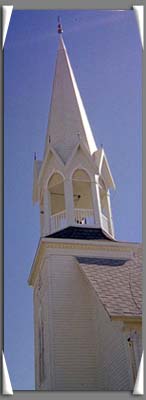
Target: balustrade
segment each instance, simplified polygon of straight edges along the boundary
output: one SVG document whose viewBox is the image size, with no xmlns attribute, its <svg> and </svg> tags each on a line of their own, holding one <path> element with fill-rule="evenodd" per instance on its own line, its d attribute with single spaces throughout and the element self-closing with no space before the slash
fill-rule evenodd
<svg viewBox="0 0 146 400">
<path fill-rule="evenodd" d="M 102 215 L 102 227 L 105 231 L 109 232 L 108 218 L 103 214 Z"/>
<path fill-rule="evenodd" d="M 85 209 L 77 208 L 79 209 L 74 209 L 74 217 L 73 224 L 88 225 L 94 225 L 95 223 L 94 217 L 94 213 L 92 209 Z M 50 223 L 51 233 L 64 228 L 67 226 L 67 217 L 66 212 L 65 210 L 58 213 L 54 214 L 50 217 Z"/>
<path fill-rule="evenodd" d="M 74 209 L 74 215 L 73 226 L 74 224 L 85 225 L 95 225 L 95 221 L 93 209 L 85 209 L 78 208 Z M 50 217 L 51 233 L 65 228 L 67 225 L 67 217 L 66 212 L 65 210 L 55 214 Z M 109 228 L 108 219 L 103 213 L 102 216 L 102 227 L 105 231 L 109 232 Z"/>
</svg>

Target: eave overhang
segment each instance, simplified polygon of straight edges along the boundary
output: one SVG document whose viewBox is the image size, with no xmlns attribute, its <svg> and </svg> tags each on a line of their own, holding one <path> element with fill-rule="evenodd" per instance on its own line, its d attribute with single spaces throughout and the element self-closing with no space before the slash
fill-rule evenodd
<svg viewBox="0 0 146 400">
<path fill-rule="evenodd" d="M 122 258 L 132 257 L 132 246 L 134 249 L 136 245 L 139 246 L 139 244 L 123 242 L 110 241 L 104 240 L 90 240 L 92 241 L 87 240 L 75 239 L 74 240 L 70 239 L 61 239 L 41 237 L 38 246 L 33 263 L 31 269 L 28 279 L 28 283 L 30 286 L 34 286 L 36 276 L 38 272 L 39 266 L 46 249 L 48 248 L 51 251 L 57 248 L 61 254 L 64 254 L 64 251 L 69 254 L 73 256 L 80 255 L 80 251 L 86 252 L 88 254 L 92 257 L 97 257 L 97 250 L 100 257 L 100 252 L 109 252 L 108 257 L 110 256 L 110 252 L 113 252 L 111 256 L 117 258 L 117 253 L 123 253 Z M 115 251 L 115 256 L 113 255 Z M 111 317 L 114 318 L 114 316 Z"/>
</svg>

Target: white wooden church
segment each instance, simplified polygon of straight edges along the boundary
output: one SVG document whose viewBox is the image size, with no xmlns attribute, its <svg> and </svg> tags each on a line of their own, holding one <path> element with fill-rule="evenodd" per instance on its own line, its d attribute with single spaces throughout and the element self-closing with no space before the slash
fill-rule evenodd
<svg viewBox="0 0 146 400">
<path fill-rule="evenodd" d="M 119 242 L 115 239 L 110 200 L 110 190 L 115 188 L 113 177 L 103 148 L 97 148 L 80 95 L 60 29 L 59 41 L 48 126 L 43 161 L 34 160 L 33 203 L 38 202 L 40 206 L 40 227 L 41 231 L 39 243 L 29 277 L 29 284 L 34 290 L 35 371 L 35 382 L 36 390 L 60 391 L 128 391 L 133 389 L 142 353 L 141 332 L 141 320 L 142 316 L 141 303 L 141 265 L 142 257 L 140 244 L 124 242 Z"/>
</svg>

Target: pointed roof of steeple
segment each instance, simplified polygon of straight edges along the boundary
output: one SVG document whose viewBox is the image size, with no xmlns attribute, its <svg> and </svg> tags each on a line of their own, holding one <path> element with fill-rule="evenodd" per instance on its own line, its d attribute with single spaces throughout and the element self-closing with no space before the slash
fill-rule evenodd
<svg viewBox="0 0 146 400">
<path fill-rule="evenodd" d="M 82 101 L 72 69 L 64 42 L 61 33 L 60 35 L 59 46 L 57 56 L 54 80 L 53 85 L 51 104 L 49 118 L 46 140 L 45 153 L 50 142 L 51 144 L 64 161 L 65 163 L 78 142 L 82 141 L 91 155 L 97 148 L 94 139 Z"/>
</svg>

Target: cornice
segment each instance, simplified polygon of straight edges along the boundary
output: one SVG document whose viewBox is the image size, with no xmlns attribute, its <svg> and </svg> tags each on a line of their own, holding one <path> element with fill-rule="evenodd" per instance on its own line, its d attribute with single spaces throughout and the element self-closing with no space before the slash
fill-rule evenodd
<svg viewBox="0 0 146 400">
<path fill-rule="evenodd" d="M 131 248 L 126 246 L 124 247 L 119 246 L 115 247 L 107 245 L 98 245 L 83 243 L 66 243 L 62 242 L 64 243 L 46 243 L 46 247 L 49 248 L 56 248 L 73 249 L 84 249 L 93 250 L 100 249 L 103 251 L 107 251 L 107 250 L 111 251 L 122 252 L 131 252 Z"/>
<path fill-rule="evenodd" d="M 126 251 L 127 252 L 131 252 L 133 247 L 138 247 L 142 244 L 138 243 L 122 242 L 115 241 L 111 242 L 104 240 L 92 240 L 70 239 L 64 239 L 58 238 L 60 239 L 54 238 L 42 238 L 42 243 L 45 243 L 46 247 L 51 248 L 63 248 L 67 249 L 69 248 L 73 249 L 80 248 L 85 249 L 83 248 L 94 250 L 99 249 L 104 250 L 108 250 L 122 252 Z"/>
<path fill-rule="evenodd" d="M 73 250 L 72 256 L 74 256 L 76 251 L 87 251 L 89 257 L 89 251 L 91 251 L 91 256 L 95 256 L 95 252 L 98 251 L 103 253 L 112 252 L 112 256 L 119 257 L 121 256 L 123 258 L 132 257 L 132 247 L 136 247 L 136 244 L 131 243 L 124 243 L 101 241 L 91 241 L 87 240 L 57 239 L 41 238 L 39 242 L 32 266 L 28 280 L 29 286 L 34 286 L 35 279 L 41 264 L 41 262 L 45 255 L 47 250 L 50 250 L 50 255 L 52 250 L 60 250 L 62 255 L 62 250 L 67 250 L 65 251 Z"/>
</svg>

